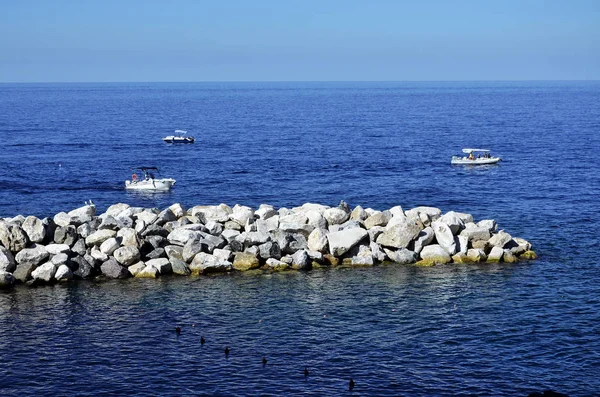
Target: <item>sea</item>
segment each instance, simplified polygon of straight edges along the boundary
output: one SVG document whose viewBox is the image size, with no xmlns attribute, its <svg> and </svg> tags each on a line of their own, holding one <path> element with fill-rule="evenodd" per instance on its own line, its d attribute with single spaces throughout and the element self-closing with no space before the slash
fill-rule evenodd
<svg viewBox="0 0 600 397">
<path fill-rule="evenodd" d="M 509 234 L 530 240 L 539 259 L 511 264 L 448 265 L 428 267 L 392 264 L 361 268 L 337 268 L 272 274 L 255 272 L 196 277 L 167 276 L 154 280 L 83 281 L 35 288 L 21 286 L 0 293 L 0 396 L 524 396 L 549 389 L 573 396 L 600 396 L 600 81 L 476 82 L 331 82 L 0 84 L 0 217 L 35 215 L 40 218 L 75 209 L 92 199 L 100 214 L 115 202 L 163 209 L 172 204 L 192 205 L 239 204 L 256 208 L 262 203 L 291 208 L 308 202 L 336 206 L 343 200 L 350 205 L 383 210 L 399 205 L 406 210 L 421 205 L 473 214 L 476 220 L 493 219 Z M 178 180 L 172 190 L 165 193 L 126 192 L 124 183 L 139 166 L 157 167 L 161 175 Z M 474 167 L 452 166 L 449 160 L 464 148 L 485 148 L 504 159 L 498 165 Z M 161 139 L 177 129 L 187 130 L 197 141 L 188 145 L 165 144 Z"/>
</svg>

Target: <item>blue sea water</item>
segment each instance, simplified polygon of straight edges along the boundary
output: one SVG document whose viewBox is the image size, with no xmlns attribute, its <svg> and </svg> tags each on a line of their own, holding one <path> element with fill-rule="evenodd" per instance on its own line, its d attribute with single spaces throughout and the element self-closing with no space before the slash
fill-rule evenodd
<svg viewBox="0 0 600 397">
<path fill-rule="evenodd" d="M 493 218 L 510 234 L 531 240 L 540 259 L 516 264 L 449 265 L 424 268 L 397 265 L 275 274 L 238 274 L 210 277 L 84 282 L 33 289 L 22 287 L 0 294 L 0 395 L 230 395 L 517 396 L 550 388 L 574 396 L 600 396 L 600 281 L 599 250 L 600 82 L 491 82 L 338 83 L 0 84 L 0 216 L 33 215 L 41 217 L 76 208 L 91 198 L 101 212 L 114 203 L 163 208 L 178 201 L 185 206 L 223 203 L 256 206 L 262 203 L 290 207 L 312 202 L 335 206 L 341 201 L 377 209 L 426 205 L 473 214 L 477 220 Z M 157 194 L 125 192 L 124 183 L 135 166 L 155 166 L 178 182 L 172 192 Z M 488 147 L 505 160 L 498 165 L 475 168 L 450 166 L 450 157 L 464 147 Z M 160 139 L 181 128 L 197 138 L 194 145 L 168 145 Z M 347 391 L 350 377 L 357 383 L 353 391 Z M 180 337 L 174 333 L 175 325 L 183 328 Z"/>
</svg>

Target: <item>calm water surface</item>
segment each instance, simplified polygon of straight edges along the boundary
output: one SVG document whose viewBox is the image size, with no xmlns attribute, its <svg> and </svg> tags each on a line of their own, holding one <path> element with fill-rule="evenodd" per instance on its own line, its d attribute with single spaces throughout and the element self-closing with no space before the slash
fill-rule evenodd
<svg viewBox="0 0 600 397">
<path fill-rule="evenodd" d="M 404 265 L 277 274 L 236 274 L 214 277 L 85 282 L 34 289 L 17 288 L 0 296 L 0 395 L 241 395 L 516 396 L 551 388 L 575 396 L 600 396 L 600 325 L 599 218 L 600 82 L 441 83 L 297 83 L 0 85 L 0 216 L 29 215 L 48 216 L 75 208 L 92 198 L 101 212 L 115 202 L 163 208 L 177 201 L 185 205 L 236 203 L 257 207 L 261 203 L 290 207 L 312 201 L 335 206 L 341 201 L 378 209 L 424 205 L 471 213 L 478 219 L 493 218 L 509 233 L 531 240 L 541 259 L 514 265 L 444 266 L 421 269 Z M 155 166 L 178 183 L 170 193 L 133 194 L 122 188 L 134 166 Z M 448 159 L 462 147 L 488 147 L 505 160 L 500 165 L 480 168 L 451 167 Z M 195 145 L 167 145 L 160 140 L 175 129 L 186 129 L 197 138 Z M 346 388 L 351 376 L 357 384 L 351 393 Z M 183 327 L 179 338 L 173 333 L 176 325 Z M 232 350 L 226 359 L 223 349 L 227 346 Z"/>
</svg>

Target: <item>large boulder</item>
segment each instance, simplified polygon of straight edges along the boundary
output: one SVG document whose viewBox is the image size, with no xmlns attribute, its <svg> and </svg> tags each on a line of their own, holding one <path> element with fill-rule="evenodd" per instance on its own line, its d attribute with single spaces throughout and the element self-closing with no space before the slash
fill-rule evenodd
<svg viewBox="0 0 600 397">
<path fill-rule="evenodd" d="M 261 232 L 268 233 L 278 229 L 279 225 L 279 217 L 277 214 L 266 219 L 259 219 L 255 221 L 257 232 Z M 229 233 L 234 232 L 230 228 Z M 226 238 L 228 237 L 222 236 Z"/>
<path fill-rule="evenodd" d="M 250 232 L 246 233 L 245 239 L 244 243 L 247 245 L 260 245 L 265 243 L 271 240 L 271 236 L 266 232 L 262 232 L 256 231 L 254 232 Z"/>
<path fill-rule="evenodd" d="M 110 206 L 107 209 L 100 217 L 103 217 L 108 215 L 112 216 L 116 216 L 123 212 L 124 211 L 130 208 L 130 204 L 118 203 Z"/>
<path fill-rule="evenodd" d="M 266 260 L 266 266 L 269 270 L 276 271 L 281 271 L 286 270 L 290 268 L 290 265 L 286 263 L 279 260 L 272 258 L 270 258 Z"/>
<path fill-rule="evenodd" d="M 99 248 L 101 252 L 109 256 L 113 254 L 115 250 L 119 248 L 120 247 L 120 243 L 117 239 L 113 237 L 114 238 L 110 238 L 102 243 Z"/>
<path fill-rule="evenodd" d="M 443 264 L 451 262 L 451 258 L 447 250 L 443 247 L 437 244 L 434 244 L 423 247 L 420 253 L 421 260 L 417 263 L 420 265 L 426 265 Z"/>
<path fill-rule="evenodd" d="M 487 261 L 490 262 L 500 262 L 502 259 L 504 252 L 504 251 L 501 247 L 495 246 L 491 249 L 491 250 L 487 257 Z"/>
<path fill-rule="evenodd" d="M 415 221 L 420 220 L 425 226 L 429 226 L 431 222 L 437 220 L 441 214 L 441 210 L 437 208 L 433 207 L 420 206 L 409 210 L 405 212 L 406 217 Z"/>
<path fill-rule="evenodd" d="M 326 252 L 328 244 L 327 233 L 324 229 L 317 228 L 312 231 L 309 235 L 307 241 L 307 246 L 309 250 L 321 252 L 322 253 Z"/>
<path fill-rule="evenodd" d="M 68 225 L 63 227 L 56 227 L 54 234 L 54 243 L 61 244 L 66 244 L 72 246 L 79 238 L 76 227 L 72 225 Z"/>
<path fill-rule="evenodd" d="M 157 216 L 156 220 L 154 222 L 155 225 L 162 226 L 169 222 L 175 221 L 178 219 L 177 218 L 171 209 L 167 208 L 159 213 Z"/>
<path fill-rule="evenodd" d="M 265 204 L 261 204 L 257 210 L 255 212 L 255 217 L 256 215 L 259 219 L 264 220 L 270 218 L 277 214 L 277 213 L 272 205 Z"/>
<path fill-rule="evenodd" d="M 41 243 L 45 238 L 46 234 L 46 230 L 42 221 L 34 216 L 28 216 L 24 221 L 21 227 L 27 235 L 29 239 L 32 243 Z"/>
<path fill-rule="evenodd" d="M 2 246 L 0 246 L 0 272 L 7 272 L 11 273 L 15 270 L 16 266 L 15 258 L 9 250 Z"/>
<path fill-rule="evenodd" d="M 195 239 L 199 239 L 203 237 L 202 232 L 185 228 L 177 228 L 168 234 L 167 239 L 170 244 L 183 246 L 189 241 Z"/>
<path fill-rule="evenodd" d="M 178 275 L 182 275 L 186 276 L 191 274 L 191 271 L 186 263 L 178 258 L 173 257 L 169 259 L 173 273 Z"/>
<path fill-rule="evenodd" d="M 91 263 L 82 256 L 76 256 L 71 259 L 68 265 L 72 271 L 74 278 L 85 279 L 89 278 L 96 274 L 96 272 L 93 267 Z"/>
<path fill-rule="evenodd" d="M 373 266 L 375 263 L 372 252 L 369 246 L 363 245 L 358 246 L 358 251 L 355 255 L 350 258 L 345 258 L 342 263 L 354 266 Z"/>
<path fill-rule="evenodd" d="M 388 223 L 388 226 L 382 234 L 378 236 L 376 242 L 385 247 L 400 249 L 401 248 L 407 248 L 411 241 L 415 239 L 420 233 L 421 229 L 417 223 L 409 219 L 404 219 L 390 228 Z"/>
<path fill-rule="evenodd" d="M 107 277 L 116 279 L 125 278 L 129 277 L 130 274 L 127 268 L 118 263 L 114 258 L 110 258 L 110 259 L 103 263 L 100 268 L 102 273 Z"/>
<path fill-rule="evenodd" d="M 27 235 L 20 225 L 3 221 L 0 220 L 0 243 L 7 249 L 13 253 L 19 252 L 27 246 L 29 242 Z"/>
<path fill-rule="evenodd" d="M 486 260 L 487 256 L 484 250 L 480 248 L 472 248 L 468 250 L 466 254 L 469 262 L 481 262 Z"/>
<path fill-rule="evenodd" d="M 30 263 L 26 263 L 21 265 L 22 264 L 17 265 L 17 266 L 13 273 L 14 278 L 19 281 L 23 283 L 27 281 L 31 278 L 31 274 L 37 267 L 37 265 L 34 265 Z"/>
<path fill-rule="evenodd" d="M 31 275 L 34 280 L 49 282 L 53 279 L 57 269 L 57 267 L 52 263 L 47 262 L 39 266 L 34 270 L 32 271 Z"/>
<path fill-rule="evenodd" d="M 369 215 L 360 205 L 355 207 L 352 211 L 350 215 L 350 220 L 352 220 L 363 221 L 369 217 Z"/>
<path fill-rule="evenodd" d="M 343 210 L 339 208 L 329 208 L 323 212 L 323 216 L 327 221 L 329 226 L 333 225 L 345 223 L 349 218 L 350 214 Z"/>
<path fill-rule="evenodd" d="M 66 244 L 49 244 L 45 246 L 46 249 L 50 255 L 56 255 L 62 253 L 69 253 L 70 249 L 70 246 Z"/>
<path fill-rule="evenodd" d="M 165 253 L 169 259 L 173 259 L 174 258 L 179 260 L 184 261 L 183 256 L 183 248 L 180 246 L 172 245 L 168 245 L 164 247 Z"/>
<path fill-rule="evenodd" d="M 206 253 L 198 253 L 194 258 L 194 259 L 189 266 L 190 271 L 194 274 L 216 273 L 225 272 L 231 271 L 233 267 L 231 262 L 223 260 L 223 259 L 213 255 Z"/>
<path fill-rule="evenodd" d="M 188 240 L 183 247 L 181 257 L 182 260 L 187 263 L 190 263 L 197 254 L 201 252 L 208 252 L 209 248 L 208 243 L 204 242 L 202 238 L 193 238 L 195 239 Z"/>
<path fill-rule="evenodd" d="M 464 236 L 470 241 L 477 241 L 479 240 L 486 241 L 490 239 L 490 232 L 488 228 L 482 227 L 478 227 L 474 227 L 466 228 L 460 232 L 460 235 Z"/>
<path fill-rule="evenodd" d="M 76 226 L 91 221 L 95 215 L 96 211 L 96 206 L 92 204 L 87 204 L 86 206 L 80 207 L 69 212 L 68 214 L 71 218 L 70 223 Z"/>
<path fill-rule="evenodd" d="M 500 230 L 500 231 L 493 235 L 488 241 L 489 244 L 495 247 L 503 248 L 506 245 L 512 240 L 512 236 L 502 230 Z"/>
<path fill-rule="evenodd" d="M 147 265 L 144 268 L 136 272 L 134 277 L 137 278 L 157 278 L 160 274 L 157 268 L 153 266 Z"/>
<path fill-rule="evenodd" d="M 306 270 L 310 268 L 311 261 L 309 256 L 306 250 L 303 249 L 296 252 L 292 255 L 292 259 L 291 268 L 295 270 Z"/>
<path fill-rule="evenodd" d="M 121 247 L 114 251 L 113 254 L 114 258 L 123 266 L 129 266 L 139 261 L 141 256 L 139 249 L 135 247 L 129 246 Z"/>
<path fill-rule="evenodd" d="M 235 257 L 233 263 L 233 269 L 241 271 L 245 271 L 257 268 L 260 266 L 259 260 L 253 255 L 246 253 L 240 253 L 235 253 Z"/>
<path fill-rule="evenodd" d="M 168 209 L 172 212 L 174 216 L 178 219 L 182 217 L 186 214 L 186 212 L 183 206 L 179 203 L 175 203 L 168 207 Z"/>
<path fill-rule="evenodd" d="M 15 259 L 18 264 L 31 264 L 37 266 L 49 257 L 49 254 L 45 247 L 41 245 L 37 245 L 30 248 L 24 249 L 17 253 Z"/>
<path fill-rule="evenodd" d="M 126 227 L 118 230 L 116 237 L 120 238 L 120 242 L 122 246 L 133 246 L 138 248 L 141 246 L 141 242 L 137 232 L 134 228 Z"/>
<path fill-rule="evenodd" d="M 457 251 L 457 249 L 453 233 L 448 225 L 441 221 L 434 221 L 431 225 L 435 235 L 438 244 L 444 248 L 450 255 L 454 255 Z"/>
<path fill-rule="evenodd" d="M 254 218 L 254 211 L 250 207 L 238 205 L 237 204 L 232 208 L 232 212 L 229 216 L 229 219 L 241 225 L 241 226 L 245 226 L 248 222 L 250 220 Z"/>
<path fill-rule="evenodd" d="M 370 216 L 364 220 L 364 225 L 366 229 L 370 229 L 376 226 L 386 226 L 388 222 L 392 219 L 392 213 L 389 211 L 384 211 L 382 212 L 378 212 Z"/>
<path fill-rule="evenodd" d="M 224 223 L 228 221 L 230 212 L 225 206 L 196 206 L 187 211 L 193 216 L 199 216 L 201 220 L 205 223 L 212 220 L 213 221 Z"/>
<path fill-rule="evenodd" d="M 281 250 L 279 246 L 276 242 L 269 241 L 258 246 L 259 252 L 259 256 L 264 259 L 272 258 L 279 259 L 281 256 Z"/>
<path fill-rule="evenodd" d="M 51 257 L 50 261 L 48 261 L 58 267 L 61 265 L 65 265 L 69 262 L 69 258 L 67 254 L 63 253 L 59 253 Z"/>
<path fill-rule="evenodd" d="M 428 226 L 419 232 L 417 237 L 414 242 L 414 253 L 420 253 L 423 247 L 430 244 L 433 240 L 435 236 L 435 233 L 432 227 Z"/>
<path fill-rule="evenodd" d="M 447 225 L 448 227 L 454 235 L 458 234 L 464 227 L 464 222 L 459 214 L 453 211 L 449 211 L 440 217 L 439 221 L 440 221 Z"/>
<path fill-rule="evenodd" d="M 95 246 L 100 246 L 104 242 L 109 239 L 116 236 L 117 232 L 113 230 L 107 229 L 99 230 L 89 235 L 85 240 L 85 242 L 88 247 Z"/>
<path fill-rule="evenodd" d="M 171 264 L 169 260 L 165 258 L 155 258 L 157 259 L 153 259 L 146 261 L 146 265 L 148 266 L 152 266 L 154 267 L 159 271 L 160 275 L 163 275 L 172 273 L 172 268 Z"/>
<path fill-rule="evenodd" d="M 327 236 L 330 254 L 336 256 L 340 256 L 347 252 L 362 240 L 368 236 L 368 232 L 361 228 L 350 228 L 352 229 L 347 229 L 329 233 Z"/>
</svg>

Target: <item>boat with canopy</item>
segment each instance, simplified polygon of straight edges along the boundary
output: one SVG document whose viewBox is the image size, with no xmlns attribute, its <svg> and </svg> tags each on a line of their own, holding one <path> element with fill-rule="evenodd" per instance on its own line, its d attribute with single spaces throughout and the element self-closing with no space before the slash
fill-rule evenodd
<svg viewBox="0 0 600 397">
<path fill-rule="evenodd" d="M 175 130 L 173 135 L 168 136 L 164 138 L 163 139 L 164 142 L 169 143 L 194 143 L 195 139 L 193 136 L 187 136 L 187 131 L 183 130 Z"/>
<path fill-rule="evenodd" d="M 165 191 L 170 190 L 175 183 L 175 179 L 169 178 L 157 178 L 155 174 L 159 172 L 158 168 L 154 167 L 140 167 L 133 169 L 132 179 L 125 182 L 125 188 L 129 190 L 142 190 Z M 143 179 L 136 173 L 139 172 L 143 175 Z"/>
<path fill-rule="evenodd" d="M 456 165 L 484 165 L 495 164 L 501 161 L 501 158 L 492 156 L 489 149 L 482 149 L 466 148 L 461 150 L 468 156 L 453 156 L 451 160 L 451 164 Z"/>
</svg>

